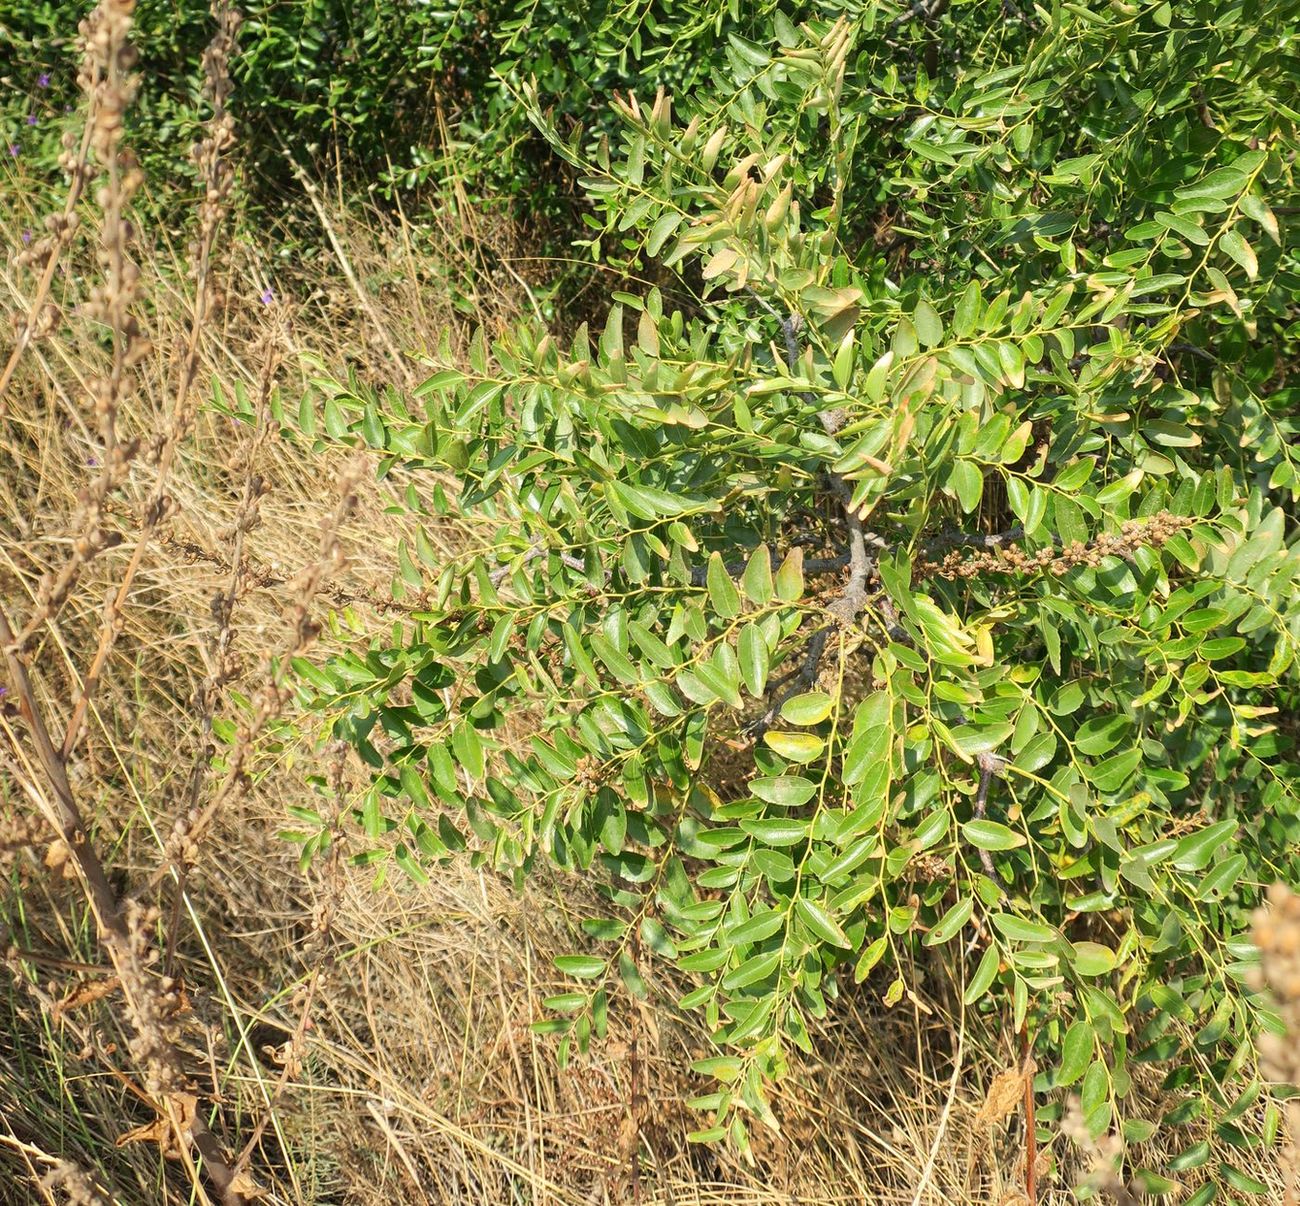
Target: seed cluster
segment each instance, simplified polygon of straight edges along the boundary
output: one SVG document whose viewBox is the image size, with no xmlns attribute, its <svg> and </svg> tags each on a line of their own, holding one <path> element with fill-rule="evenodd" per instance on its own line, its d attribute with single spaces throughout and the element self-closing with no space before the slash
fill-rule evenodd
<svg viewBox="0 0 1300 1206">
<path fill-rule="evenodd" d="M 87 318 L 104 325 L 112 335 L 113 355 L 108 371 L 87 381 L 87 400 L 102 447 L 96 477 L 81 491 L 70 556 L 58 570 L 45 575 L 39 585 L 35 612 L 17 642 L 24 646 L 45 621 L 58 612 L 75 585 L 85 564 L 121 542 L 121 534 L 108 526 L 107 500 L 125 482 L 140 441 L 119 436 L 118 415 L 133 388 L 132 370 L 151 349 L 133 311 L 140 295 L 140 271 L 128 254 L 135 235 L 126 213 L 144 178 L 133 153 L 122 145 L 124 115 L 138 88 L 137 53 L 130 40 L 134 0 L 103 0 L 80 25 L 83 58 L 77 81 L 88 97 L 90 116 L 84 140 L 98 166 L 92 166 L 85 153 L 75 157 L 65 148 L 75 187 L 87 183 L 94 173 L 104 178 L 94 198 L 103 213 L 96 256 L 102 277 L 92 285 L 82 310 Z M 56 252 L 70 239 L 77 226 L 75 213 L 47 219 L 50 235 L 27 250 L 44 268 L 47 287 Z M 44 303 L 24 329 L 25 338 L 52 333 L 61 317 L 52 303 Z M 116 617 L 106 616 L 106 625 L 116 623 Z"/>
<path fill-rule="evenodd" d="M 602 763 L 596 757 L 585 755 L 576 762 L 575 778 L 579 785 L 589 791 L 595 791 L 607 780 Z"/>
<path fill-rule="evenodd" d="M 111 1199 L 101 1190 L 93 1176 L 71 1161 L 61 1159 L 41 1180 L 42 1188 L 49 1192 L 60 1189 L 66 1197 L 67 1206 L 109 1206 Z"/>
<path fill-rule="evenodd" d="M 1252 975 L 1252 988 L 1271 992 L 1285 1027 L 1285 1035 L 1263 1034 L 1258 1043 L 1261 1073 L 1266 1079 L 1279 1084 L 1300 1085 L 1300 894 L 1276 882 L 1269 890 L 1268 906 L 1257 910 L 1254 919 L 1253 936 L 1260 955 L 1260 965 Z M 1287 1105 L 1290 1142 L 1281 1159 L 1289 1180 L 1285 1206 L 1300 1206 L 1300 1099 L 1292 1098 Z"/>
<path fill-rule="evenodd" d="M 1138 547 L 1159 547 L 1192 523 L 1190 519 L 1163 510 L 1148 518 L 1126 520 L 1118 533 L 1100 535 L 1088 542 L 1073 542 L 1065 546 L 1049 545 L 1034 551 L 1023 550 L 1017 544 L 969 555 L 955 549 L 941 559 L 920 561 L 915 571 L 918 576 L 968 579 L 991 573 L 1037 574 L 1048 573 L 1060 576 L 1077 567 L 1098 568 L 1107 557 L 1131 558 Z"/>
<path fill-rule="evenodd" d="M 129 1044 L 130 1052 L 137 1065 L 145 1070 L 145 1090 L 158 1102 L 184 1087 L 185 1081 L 176 1044 L 178 1034 L 176 1017 L 180 1007 L 180 995 L 171 977 L 156 975 L 153 969 L 160 955 L 150 935 L 158 920 L 159 910 L 132 901 L 125 910 L 126 941 L 116 940 L 115 964 L 121 981 L 133 1032 Z"/>
</svg>

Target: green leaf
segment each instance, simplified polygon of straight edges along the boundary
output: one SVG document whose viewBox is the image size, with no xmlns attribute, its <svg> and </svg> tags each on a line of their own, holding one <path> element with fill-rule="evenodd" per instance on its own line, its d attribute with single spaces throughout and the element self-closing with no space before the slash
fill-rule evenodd
<svg viewBox="0 0 1300 1206">
<path fill-rule="evenodd" d="M 988 819 L 974 819 L 962 825 L 962 832 L 966 841 L 980 849 L 991 851 L 1004 851 L 1025 845 L 1026 839 L 1023 834 L 1013 831 L 1005 825 Z"/>
<path fill-rule="evenodd" d="M 948 909 L 923 940 L 925 945 L 938 945 L 951 940 L 965 925 L 972 915 L 975 898 L 968 896 L 960 899 Z"/>
<path fill-rule="evenodd" d="M 1205 246 L 1209 244 L 1210 237 L 1202 227 L 1188 218 L 1167 212 L 1158 212 L 1155 216 L 1155 222 L 1197 246 Z"/>
<path fill-rule="evenodd" d="M 702 505 L 701 500 L 682 495 L 678 495 L 647 486 L 618 480 L 608 483 L 616 499 L 633 515 L 640 519 L 649 521 L 680 516 Z"/>
<path fill-rule="evenodd" d="M 621 682 L 628 685 L 634 685 L 639 682 L 640 677 L 635 666 L 628 657 L 604 637 L 598 634 L 592 634 L 588 639 L 592 650 L 600 660 L 614 675 Z"/>
<path fill-rule="evenodd" d="M 1056 1084 L 1061 1087 L 1072 1085 L 1083 1076 L 1092 1060 L 1095 1044 L 1095 1036 L 1091 1025 L 1085 1021 L 1078 1021 L 1069 1026 L 1061 1046 L 1061 1062 L 1056 1078 Z"/>
<path fill-rule="evenodd" d="M 564 955 L 555 957 L 554 964 L 561 973 L 580 979 L 596 979 L 604 974 L 607 966 L 605 961 L 594 956 L 580 955 Z"/>
<path fill-rule="evenodd" d="M 1220 248 L 1242 267 L 1253 282 L 1258 275 L 1259 269 L 1256 254 L 1251 246 L 1238 231 L 1234 229 L 1225 233 L 1219 240 Z"/>
<path fill-rule="evenodd" d="M 628 633 L 645 656 L 656 666 L 661 669 L 674 669 L 677 663 L 671 649 L 644 625 L 634 619 L 628 623 Z"/>
<path fill-rule="evenodd" d="M 637 967 L 626 952 L 620 952 L 618 959 L 620 977 L 624 985 L 632 996 L 638 1000 L 646 1000 L 650 993 Z"/>
<path fill-rule="evenodd" d="M 685 215 L 679 211 L 670 209 L 661 214 L 652 226 L 647 236 L 646 245 L 647 253 L 652 257 L 657 257 L 667 241 L 685 219 Z"/>
<path fill-rule="evenodd" d="M 443 369 L 436 372 L 426 379 L 413 390 L 414 397 L 423 397 L 436 392 L 445 392 L 458 386 L 466 380 L 465 374 L 455 369 Z"/>
<path fill-rule="evenodd" d="M 888 758 L 891 734 L 888 727 L 890 718 L 891 700 L 887 692 L 877 691 L 870 695 L 859 704 L 855 713 L 854 725 L 848 746 L 843 758 L 842 777 L 846 785 L 853 786 L 863 781 L 872 767 Z"/>
<path fill-rule="evenodd" d="M 750 694 L 756 698 L 761 697 L 765 691 L 769 670 L 769 654 L 766 640 L 757 624 L 751 622 L 741 629 L 738 640 L 738 657 L 741 675 L 745 685 Z"/>
<path fill-rule="evenodd" d="M 941 839 L 947 832 L 951 823 L 951 815 L 946 808 L 937 808 L 929 813 L 917 826 L 914 832 L 914 840 L 921 851 L 928 849 Z"/>
<path fill-rule="evenodd" d="M 1223 857 L 1226 852 L 1224 848 L 1234 835 L 1238 827 L 1237 820 L 1225 819 L 1185 836 L 1179 840 L 1173 854 L 1174 866 L 1183 871 L 1200 871 L 1215 857 Z"/>
<path fill-rule="evenodd" d="M 403 790 L 413 803 L 418 807 L 432 809 L 433 803 L 429 795 L 423 779 L 415 767 L 409 764 L 405 764 L 401 768 L 399 774 L 400 782 Z"/>
<path fill-rule="evenodd" d="M 990 918 L 998 930 L 1009 940 L 1022 942 L 1037 943 L 1054 941 L 1059 938 L 1058 930 L 1042 922 L 1035 921 L 1004 913 L 993 913 Z"/>
<path fill-rule="evenodd" d="M 1127 781 L 1143 760 L 1141 749 L 1133 749 L 1113 756 L 1094 766 L 1084 768 L 1087 776 L 1099 791 L 1108 792 L 1118 791 Z"/>
<path fill-rule="evenodd" d="M 983 311 L 983 300 L 979 281 L 973 279 L 965 287 L 954 311 L 952 325 L 954 337 L 965 338 L 973 331 Z"/>
<path fill-rule="evenodd" d="M 917 336 L 922 346 L 929 349 L 943 342 L 944 332 L 942 320 L 928 301 L 921 300 L 917 305 L 912 317 Z"/>
<path fill-rule="evenodd" d="M 779 777 L 762 777 L 751 780 L 748 785 L 750 791 L 758 798 L 766 802 L 783 807 L 798 807 L 808 802 L 817 791 L 817 785 L 805 778 L 794 776 L 783 776 Z"/>
<path fill-rule="evenodd" d="M 766 845 L 780 847 L 795 845 L 807 838 L 808 826 L 805 820 L 783 818 L 764 818 L 744 819 L 739 822 L 742 830 Z"/>
<path fill-rule="evenodd" d="M 1220 1162 L 1219 1167 L 1220 1174 L 1231 1188 L 1240 1193 L 1244 1193 L 1256 1196 L 1270 1194 L 1270 1187 L 1263 1182 L 1241 1171 L 1225 1162 Z"/>
<path fill-rule="evenodd" d="M 805 897 L 800 896 L 796 903 L 796 912 L 800 919 L 814 936 L 835 946 L 847 948 L 852 945 L 844 931 L 821 906 Z"/>
<path fill-rule="evenodd" d="M 764 68 L 771 62 L 771 55 L 757 44 L 734 33 L 728 33 L 728 41 L 743 61 L 753 67 Z"/>
<path fill-rule="evenodd" d="M 1245 854 L 1237 853 L 1219 863 L 1208 872 L 1197 889 L 1196 896 L 1198 900 L 1213 901 L 1221 899 L 1229 894 L 1237 885 L 1248 866 L 1248 860 Z"/>
<path fill-rule="evenodd" d="M 746 597 L 756 605 L 765 606 L 773 596 L 773 584 L 770 553 L 767 544 L 759 546 L 750 557 L 742 578 L 742 584 Z"/>
<path fill-rule="evenodd" d="M 992 752 L 1010 738 L 1014 727 L 1009 721 L 990 725 L 965 724 L 950 730 L 951 738 L 949 743 L 965 760 L 971 760 L 980 755 Z"/>
<path fill-rule="evenodd" d="M 1103 755 L 1116 745 L 1131 730 L 1131 724 L 1125 716 L 1099 716 L 1090 719 L 1080 726 L 1074 737 L 1073 744 L 1080 753 L 1090 756 Z"/>
<path fill-rule="evenodd" d="M 1100 1060 L 1094 1060 L 1085 1074 L 1080 1093 L 1080 1099 L 1084 1120 L 1090 1133 L 1096 1138 L 1108 1127 L 1110 1119 L 1109 1099 L 1110 1085 L 1110 1075 L 1106 1064 Z"/>
<path fill-rule="evenodd" d="M 575 992 L 554 995 L 543 999 L 543 1007 L 556 1012 L 573 1013 L 584 1008 L 589 999 L 585 993 Z"/>
<path fill-rule="evenodd" d="M 834 706 L 833 698 L 824 692 L 814 691 L 794 696 L 785 701 L 781 708 L 781 717 L 789 723 L 804 726 L 810 726 L 819 723 L 829 717 Z"/>
<path fill-rule="evenodd" d="M 642 940 L 653 952 L 661 957 L 671 959 L 677 958 L 677 948 L 667 931 L 661 923 L 650 917 L 645 917 L 642 922 L 640 932 Z"/>
<path fill-rule="evenodd" d="M 743 988 L 768 978 L 776 972 L 780 964 L 782 951 L 777 949 L 772 951 L 751 956 L 738 967 L 724 976 L 721 982 L 724 989 L 733 990 Z"/>
<path fill-rule="evenodd" d="M 702 1075 L 712 1077 L 724 1083 L 730 1083 L 736 1081 L 744 1070 L 744 1065 L 741 1059 L 735 1056 L 713 1056 L 694 1061 L 691 1065 L 692 1069 Z"/>
<path fill-rule="evenodd" d="M 863 383 L 863 391 L 867 398 L 874 402 L 879 402 L 884 396 L 888 375 L 894 359 L 893 351 L 887 351 L 875 362 L 869 371 Z"/>
<path fill-rule="evenodd" d="M 707 586 L 710 600 L 715 611 L 721 618 L 728 619 L 740 614 L 741 606 L 741 597 L 727 571 L 721 554 L 715 551 L 710 557 L 707 569 Z"/>
<path fill-rule="evenodd" d="M 1241 211 L 1262 227 L 1273 242 L 1280 245 L 1281 241 L 1279 224 L 1275 213 L 1260 197 L 1250 194 L 1241 198 L 1240 205 Z"/>
<path fill-rule="evenodd" d="M 804 590 L 803 565 L 803 547 L 794 547 L 786 556 L 776 574 L 775 587 L 777 597 L 784 602 L 795 602 L 801 598 Z"/>
<path fill-rule="evenodd" d="M 1114 969 L 1116 962 L 1115 952 L 1100 944 L 1088 941 L 1073 943 L 1071 961 L 1077 974 L 1086 977 L 1093 977 L 1108 974 Z"/>
<path fill-rule="evenodd" d="M 394 860 L 399 868 L 415 883 L 424 885 L 430 882 L 430 877 L 424 870 L 405 844 L 399 844 L 394 848 Z"/>
<path fill-rule="evenodd" d="M 1184 186 L 1178 189 L 1175 195 L 1179 200 L 1194 200 L 1203 198 L 1226 199 L 1235 197 L 1241 193 L 1247 182 L 1247 177 L 1236 168 L 1224 167 L 1212 171 L 1193 184 Z"/>
<path fill-rule="evenodd" d="M 451 749 L 458 763 L 473 780 L 481 780 L 485 772 L 484 752 L 482 742 L 473 724 L 463 721 L 454 728 L 451 743 Z"/>
<path fill-rule="evenodd" d="M 847 389 L 852 376 L 855 350 L 853 332 L 849 331 L 841 342 L 832 363 L 832 378 L 841 390 Z"/>
<path fill-rule="evenodd" d="M 695 674 L 696 678 L 711 694 L 737 711 L 743 708 L 743 700 L 739 692 L 740 680 L 739 665 L 732 667 L 721 664 L 716 660 L 696 665 Z"/>
<path fill-rule="evenodd" d="M 997 974 L 1000 960 L 998 948 L 992 943 L 985 951 L 963 994 L 963 1002 L 969 1006 L 979 1001 L 991 986 Z"/>
<path fill-rule="evenodd" d="M 952 464 L 949 481 L 964 513 L 970 514 L 977 510 L 983 495 L 984 479 L 979 469 L 973 462 L 966 460 L 957 460 Z"/>
<path fill-rule="evenodd" d="M 888 949 L 888 936 L 881 936 L 866 947 L 859 959 L 854 972 L 854 983 L 862 983 L 881 959 Z"/>
</svg>

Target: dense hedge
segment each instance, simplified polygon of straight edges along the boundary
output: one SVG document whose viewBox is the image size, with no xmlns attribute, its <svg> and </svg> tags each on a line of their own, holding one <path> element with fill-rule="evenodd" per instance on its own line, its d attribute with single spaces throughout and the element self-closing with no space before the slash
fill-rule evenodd
<svg viewBox="0 0 1300 1206">
<path fill-rule="evenodd" d="M 612 129 L 607 97 L 619 88 L 691 87 L 709 72 L 708 46 L 729 30 L 750 31 L 772 4 L 684 6 L 679 16 L 665 17 L 619 5 L 573 5 L 560 0 L 489 0 L 481 5 L 440 5 L 391 0 L 255 0 L 237 6 L 244 16 L 232 109 L 239 117 L 246 188 L 255 200 L 278 203 L 293 179 L 291 159 L 319 175 L 341 173 L 347 190 L 383 196 L 398 188 L 436 194 L 454 174 L 477 200 L 513 204 L 530 216 L 572 218 L 573 189 L 528 120 L 518 90 L 533 77 L 559 125 L 579 120 Z M 183 180 L 190 174 L 186 156 L 201 119 L 199 61 L 211 29 L 208 0 L 141 0 L 134 20 L 143 76 L 140 97 L 131 115 L 133 143 L 154 181 Z M 55 163 L 64 107 L 76 104 L 76 28 L 90 1 L 4 0 L 0 5 L 0 36 L 7 45 L 0 108 L 7 144 L 48 169 Z"/>
</svg>

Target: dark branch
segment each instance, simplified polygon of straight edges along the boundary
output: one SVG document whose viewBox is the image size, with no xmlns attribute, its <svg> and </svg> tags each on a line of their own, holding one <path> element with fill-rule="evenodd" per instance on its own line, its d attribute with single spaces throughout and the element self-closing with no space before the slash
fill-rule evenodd
<svg viewBox="0 0 1300 1206">
<path fill-rule="evenodd" d="M 586 573 L 586 564 L 584 560 L 571 554 L 560 552 L 559 556 L 564 565 L 581 573 Z M 525 565 L 546 556 L 553 551 L 535 544 L 524 556 L 523 564 Z M 509 575 L 512 567 L 508 564 L 489 573 L 489 580 L 493 586 L 497 586 Z"/>
<path fill-rule="evenodd" d="M 984 753 L 977 756 L 976 760 L 980 775 L 973 811 L 974 815 L 977 819 L 983 819 L 986 813 L 989 789 L 994 775 L 1000 772 L 1005 765 L 1005 760 L 999 756 L 991 753 Z M 980 848 L 979 853 L 981 863 L 986 873 L 992 878 L 996 878 L 995 868 L 988 850 Z"/>
<path fill-rule="evenodd" d="M 794 696 L 810 689 L 815 684 L 830 632 L 827 627 L 816 632 L 809 638 L 802 663 L 795 671 L 781 680 L 781 689 L 769 692 L 772 701 L 764 714 L 747 726 L 747 730 L 759 740 L 776 718 L 785 702 Z"/>
<path fill-rule="evenodd" d="M 943 533 L 927 541 L 922 548 L 922 553 L 927 555 L 946 548 L 957 547 L 968 547 L 986 550 L 998 548 L 1023 538 L 1025 534 L 1023 527 L 1018 526 L 1004 532 L 987 534 L 974 534 L 959 532 L 951 532 Z"/>
</svg>

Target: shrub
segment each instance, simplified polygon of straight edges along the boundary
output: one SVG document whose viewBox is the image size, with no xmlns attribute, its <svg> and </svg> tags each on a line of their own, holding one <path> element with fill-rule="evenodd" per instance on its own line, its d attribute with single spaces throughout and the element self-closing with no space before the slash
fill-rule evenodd
<svg viewBox="0 0 1300 1206">
<path fill-rule="evenodd" d="M 514 204 L 530 216 L 572 222 L 574 199 L 567 180 L 530 124 L 519 94 L 524 80 L 535 77 L 557 124 L 595 120 L 606 133 L 614 129 L 604 98 L 617 88 L 694 87 L 709 76 L 709 48 L 722 31 L 751 32 L 774 8 L 769 0 L 743 16 L 726 4 L 696 5 L 674 15 L 657 16 L 620 6 L 581 8 L 555 0 L 444 7 L 393 0 L 252 0 L 239 6 L 244 18 L 234 92 L 248 192 L 278 215 L 294 179 L 293 163 L 341 179 L 349 195 L 416 190 L 445 199 L 456 180 L 478 204 Z M 135 15 L 143 88 L 130 117 L 133 142 L 152 179 L 187 178 L 189 147 L 197 136 L 203 113 L 196 67 L 207 39 L 209 0 L 141 0 Z M 69 104 L 76 100 L 77 22 L 93 5 L 14 0 L 0 10 L 0 31 L 11 50 L 0 109 L 9 145 L 53 172 Z"/>
<path fill-rule="evenodd" d="M 348 172 L 374 175 L 384 170 L 390 147 L 433 128 L 430 59 L 437 36 L 459 35 L 458 26 L 423 6 L 372 0 L 359 5 L 317 0 L 270 2 L 243 3 L 242 52 L 234 67 L 243 154 L 253 191 L 262 198 L 292 182 L 290 157 L 313 169 L 345 164 Z M 189 147 L 197 136 L 203 113 L 197 69 L 211 22 L 207 0 L 142 0 L 135 14 L 142 80 L 141 96 L 130 118 L 133 140 L 146 167 L 155 179 L 187 178 Z M 54 165 L 59 140 L 48 133 L 60 124 L 65 105 L 76 99 L 76 38 L 79 18 L 93 7 L 89 2 L 74 6 L 42 0 L 26 0 L 9 6 L 0 19 L 14 53 L 6 74 L 11 88 L 4 100 L 5 118 L 24 149 Z M 29 111 L 43 118 L 37 128 L 23 129 Z"/>
<path fill-rule="evenodd" d="M 424 526 L 470 521 L 483 538 L 445 564 L 422 533 L 403 549 L 395 591 L 413 614 L 368 649 L 302 672 L 304 697 L 374 770 L 356 817 L 374 861 L 414 875 L 459 852 L 523 878 L 543 859 L 604 883 L 611 914 L 585 923 L 598 947 L 557 961 L 574 985 L 547 1002 L 562 1054 L 602 1033 L 617 984 L 640 997 L 651 951 L 695 981 L 680 1006 L 705 1012 L 718 1044 L 700 1138 L 746 1142 L 745 1116 L 774 1121 L 765 1088 L 855 981 L 899 1002 L 914 952 L 946 951 L 972 1012 L 1029 1034 L 1043 1091 L 1076 1090 L 1093 1136 L 1122 1121 L 1130 1142 L 1151 1137 L 1132 1079 L 1147 1064 L 1164 1075 L 1168 1127 L 1204 1119 L 1223 1144 L 1251 1144 L 1240 1119 L 1264 1109 L 1251 1040 L 1267 1016 L 1246 984 L 1249 921 L 1263 881 L 1300 882 L 1300 817 L 1291 727 L 1300 626 L 1294 366 L 1297 267 L 1276 214 L 1296 201 L 1283 5 L 1158 4 L 1034 8 L 981 4 L 794 24 L 778 16 L 764 39 L 731 38 L 711 80 L 683 97 L 617 101 L 620 136 L 594 154 L 534 116 L 578 169 L 599 214 L 592 253 L 673 270 L 664 291 L 614 294 L 603 331 L 563 339 L 530 324 L 441 363 L 411 396 L 334 382 L 300 416 L 308 437 L 370 447 L 397 512 Z M 310 860 L 329 836 L 309 826 L 296 836 Z M 1209 1161 L 1209 1143 L 1179 1156 L 1180 1173 Z M 1214 1177 L 1249 1181 L 1223 1160 Z"/>
</svg>

